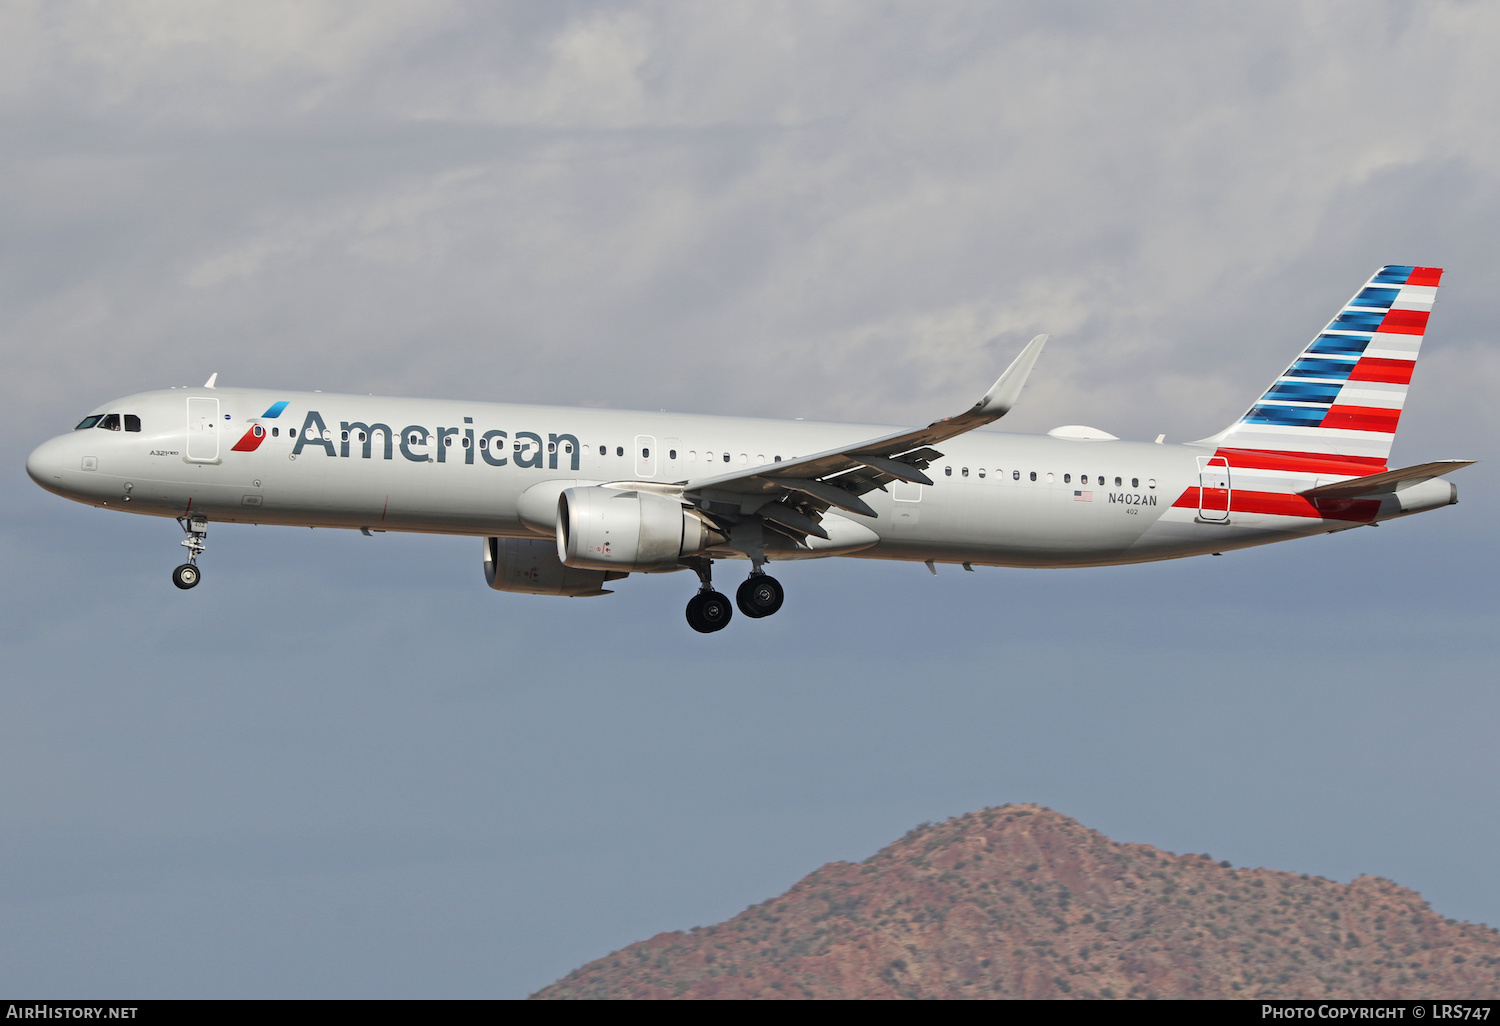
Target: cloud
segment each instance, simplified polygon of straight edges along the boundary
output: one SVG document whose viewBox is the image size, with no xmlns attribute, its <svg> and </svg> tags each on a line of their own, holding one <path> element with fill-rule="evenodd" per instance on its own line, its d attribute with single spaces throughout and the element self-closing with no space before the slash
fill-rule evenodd
<svg viewBox="0 0 1500 1026">
<path fill-rule="evenodd" d="M 1437 5 L 1418 17 L 1349 17 L 1364 6 L 1197 13 L 1143 7 L 1130 19 L 1030 6 L 924 14 L 862 5 L 566 6 L 545 17 L 502 5 L 156 5 L 28 7 L 6 36 L 18 60 L 4 91 L 22 153 L 7 220 L 21 230 L 7 257 L 6 334 L 75 352 L 104 373 L 89 388 L 106 392 L 121 370 L 109 354 L 130 351 L 143 388 L 190 359 L 195 377 L 222 366 L 241 381 L 454 393 L 480 375 L 505 384 L 506 397 L 724 409 L 911 421 L 971 393 L 1032 330 L 1055 332 L 1045 412 L 1080 419 L 1067 395 L 1085 396 L 1116 429 L 1150 432 L 1162 415 L 1141 413 L 1141 396 L 1159 394 L 1174 433 L 1229 418 L 1375 264 L 1428 256 L 1387 251 L 1419 225 L 1370 244 L 1369 224 L 1399 222 L 1391 208 L 1330 224 L 1326 212 L 1404 174 L 1418 192 L 1425 175 L 1456 167 L 1473 181 L 1493 181 L 1494 16 L 1484 5 Z M 28 368 L 51 383 L 27 397 L 57 403 L 60 383 L 41 362 Z M 54 251 L 50 281 L 26 278 L 35 251 Z M 576 383 L 576 367 L 609 362 L 609 383 Z M 1494 190 L 1484 187 L 1477 216 L 1495 218 Z"/>
</svg>

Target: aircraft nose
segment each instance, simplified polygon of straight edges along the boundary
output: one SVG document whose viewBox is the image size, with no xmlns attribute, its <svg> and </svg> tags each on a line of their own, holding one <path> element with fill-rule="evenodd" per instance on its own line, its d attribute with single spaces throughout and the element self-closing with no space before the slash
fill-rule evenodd
<svg viewBox="0 0 1500 1026">
<path fill-rule="evenodd" d="M 55 490 L 60 486 L 65 468 L 66 444 L 64 436 L 46 441 L 33 450 L 26 460 L 26 472 L 37 484 L 49 490 Z"/>
</svg>

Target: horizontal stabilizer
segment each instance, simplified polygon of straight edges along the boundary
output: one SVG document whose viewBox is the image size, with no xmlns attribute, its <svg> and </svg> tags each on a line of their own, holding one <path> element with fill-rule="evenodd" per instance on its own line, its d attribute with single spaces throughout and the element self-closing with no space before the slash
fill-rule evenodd
<svg viewBox="0 0 1500 1026">
<path fill-rule="evenodd" d="M 1472 465 L 1476 461 L 1458 460 L 1443 460 L 1346 480 L 1313 488 L 1299 493 L 1310 498 L 1346 498 L 1395 491 L 1403 485 L 1439 477 L 1449 472 Z"/>
</svg>

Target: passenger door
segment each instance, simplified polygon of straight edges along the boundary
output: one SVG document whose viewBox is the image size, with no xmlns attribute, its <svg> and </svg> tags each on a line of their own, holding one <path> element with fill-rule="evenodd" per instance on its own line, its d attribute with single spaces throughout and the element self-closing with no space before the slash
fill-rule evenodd
<svg viewBox="0 0 1500 1026">
<path fill-rule="evenodd" d="M 1199 457 L 1200 469 L 1200 499 L 1199 518 L 1206 522 L 1227 522 L 1229 518 L 1231 491 L 1229 468 L 1226 457 L 1221 456 Z"/>
<path fill-rule="evenodd" d="M 212 463 L 219 460 L 219 400 L 215 398 L 188 397 L 187 402 L 186 458 L 190 461 Z"/>
</svg>

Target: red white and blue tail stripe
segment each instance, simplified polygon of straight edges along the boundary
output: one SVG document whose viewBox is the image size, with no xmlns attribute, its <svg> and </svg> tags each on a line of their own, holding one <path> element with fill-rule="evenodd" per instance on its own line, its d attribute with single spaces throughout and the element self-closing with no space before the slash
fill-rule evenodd
<svg viewBox="0 0 1500 1026">
<path fill-rule="evenodd" d="M 1440 268 L 1391 265 L 1380 269 L 1239 421 L 1211 440 L 1222 449 L 1262 451 L 1289 457 L 1331 458 L 1384 466 L 1389 453 L 1442 272 Z"/>
</svg>

